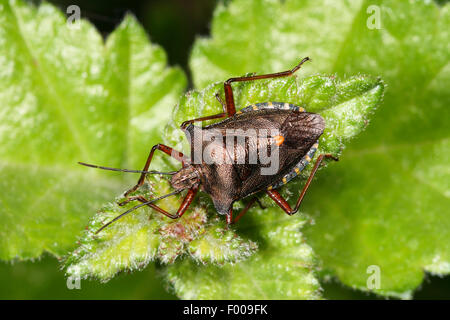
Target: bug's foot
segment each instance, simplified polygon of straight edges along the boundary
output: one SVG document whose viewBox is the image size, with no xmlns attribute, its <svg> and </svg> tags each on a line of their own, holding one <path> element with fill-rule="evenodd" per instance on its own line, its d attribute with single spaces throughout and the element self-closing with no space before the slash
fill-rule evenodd
<svg viewBox="0 0 450 320">
<path fill-rule="evenodd" d="M 263 209 L 263 210 L 267 208 L 267 207 L 263 205 L 261 201 L 258 199 L 256 201 L 261 209 Z"/>
<path fill-rule="evenodd" d="M 334 156 L 332 156 L 331 159 L 333 159 L 335 161 L 339 161 L 339 158 Z"/>
<path fill-rule="evenodd" d="M 123 206 L 130 202 L 130 200 L 126 199 L 128 200 L 120 201 L 122 202 L 117 202 L 117 205 L 122 206 Z"/>
<path fill-rule="evenodd" d="M 128 196 L 125 200 L 117 203 L 119 206 L 123 206 L 127 204 L 132 201 L 137 200 L 137 197 L 129 197 L 128 199 Z"/>
<path fill-rule="evenodd" d="M 127 197 L 124 201 L 116 203 L 120 206 L 123 206 L 127 204 L 132 201 L 136 201 L 137 200 L 143 202 L 147 202 L 147 201 L 144 197 L 140 196 L 134 196 L 130 197 Z"/>
<path fill-rule="evenodd" d="M 339 158 L 331 154 L 325 154 L 326 159 L 327 158 L 330 158 L 334 160 L 335 161 L 339 161 Z"/>
</svg>

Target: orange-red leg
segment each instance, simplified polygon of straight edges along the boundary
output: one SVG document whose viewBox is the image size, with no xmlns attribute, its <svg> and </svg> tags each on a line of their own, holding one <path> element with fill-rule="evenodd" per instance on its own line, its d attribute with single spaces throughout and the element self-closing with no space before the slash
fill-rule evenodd
<svg viewBox="0 0 450 320">
<path fill-rule="evenodd" d="M 182 153 L 177 151 L 172 148 L 162 144 L 158 144 L 153 146 L 150 152 L 144 167 L 142 171 L 148 171 L 151 162 L 155 151 L 159 150 L 181 162 L 182 162 L 183 168 L 187 164 L 187 160 Z M 146 174 L 145 172 L 141 174 L 139 179 L 136 185 L 127 191 L 124 195 L 126 197 L 131 193 L 138 189 L 145 181 Z M 120 205 L 124 205 L 132 200 L 126 200 L 118 204 Z"/>
<path fill-rule="evenodd" d="M 299 64 L 294 67 L 293 69 L 281 72 L 269 74 L 249 76 L 238 77 L 229 79 L 224 83 L 224 87 L 226 102 L 227 112 L 229 116 L 235 115 L 236 111 L 234 99 L 233 92 L 231 85 L 232 82 L 252 81 L 256 80 L 272 78 L 276 78 L 288 76 L 293 75 L 301 66 L 305 62 L 311 59 L 307 57 L 302 59 Z"/>
<path fill-rule="evenodd" d="M 270 190 L 266 193 L 274 200 L 277 205 L 285 211 L 288 215 L 292 215 L 297 212 L 306 193 L 311 183 L 313 178 L 319 167 L 324 158 L 331 158 L 337 161 L 338 159 L 333 156 L 334 155 L 328 154 L 322 154 L 317 159 L 309 177 L 295 205 L 294 209 L 292 209 L 287 201 L 282 197 L 280 193 L 275 190 Z"/>
<path fill-rule="evenodd" d="M 257 197 L 254 197 L 254 198 L 250 200 L 241 212 L 237 215 L 235 219 L 233 219 L 233 217 L 232 208 L 231 208 L 229 213 L 226 218 L 227 218 L 227 224 L 233 224 L 237 222 L 247 212 L 256 201 L 262 209 L 266 209 L 265 208 L 261 203 Z"/>
<path fill-rule="evenodd" d="M 172 214 L 153 203 L 147 204 L 148 206 L 157 211 L 172 219 L 176 219 L 182 216 L 190 206 L 198 191 L 198 188 L 192 188 L 188 190 L 188 192 L 183 200 L 183 201 L 175 214 Z M 137 200 L 143 203 L 150 202 L 142 196 L 137 196 L 133 197 L 130 197 L 128 201 L 132 201 Z"/>
<path fill-rule="evenodd" d="M 261 75 L 239 77 L 231 78 L 224 82 L 225 102 L 223 102 L 218 94 L 216 94 L 216 97 L 222 105 L 223 109 L 223 112 L 219 114 L 188 120 L 182 123 L 181 129 L 185 129 L 188 125 L 195 122 L 199 122 L 209 120 L 224 118 L 233 116 L 236 112 L 234 97 L 232 88 L 231 83 L 236 82 L 248 81 L 252 81 L 261 79 L 276 78 L 282 77 L 289 76 L 295 73 L 300 68 L 303 63 L 311 59 L 307 57 L 302 59 L 299 64 L 294 67 L 293 69 L 281 72 Z"/>
</svg>

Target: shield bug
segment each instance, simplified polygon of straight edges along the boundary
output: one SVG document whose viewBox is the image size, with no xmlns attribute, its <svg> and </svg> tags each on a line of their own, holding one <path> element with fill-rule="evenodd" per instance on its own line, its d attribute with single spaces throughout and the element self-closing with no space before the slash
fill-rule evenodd
<svg viewBox="0 0 450 320">
<path fill-rule="evenodd" d="M 188 158 L 182 153 L 162 144 L 153 145 L 143 170 L 130 170 L 96 166 L 80 162 L 80 164 L 101 169 L 141 173 L 138 183 L 125 193 L 126 200 L 118 204 L 123 205 L 131 201 L 140 201 L 141 203 L 118 216 L 99 229 L 97 233 L 115 221 L 136 209 L 146 205 L 172 219 L 180 218 L 187 210 L 199 190 L 209 194 L 218 213 L 224 215 L 228 224 L 234 223 L 241 218 L 258 199 L 254 195 L 264 191 L 283 210 L 290 216 L 297 212 L 304 197 L 319 166 L 324 158 L 339 160 L 330 154 L 322 154 L 318 157 L 293 209 L 280 194 L 277 189 L 298 175 L 312 160 L 318 148 L 318 141 L 325 128 L 325 120 L 318 114 L 310 113 L 300 106 L 282 102 L 267 102 L 250 105 L 236 112 L 232 86 L 233 82 L 251 81 L 289 76 L 293 75 L 310 58 L 305 57 L 293 69 L 278 73 L 231 78 L 224 82 L 225 102 L 216 93 L 216 97 L 223 107 L 222 113 L 189 120 L 182 123 L 181 128 L 185 133 L 191 145 L 191 154 Z M 142 196 L 128 196 L 143 184 L 147 174 L 164 174 L 171 175 L 171 183 L 175 191 L 155 199 L 147 199 Z M 180 161 L 183 166 L 178 171 L 168 172 L 148 171 L 156 149 Z M 184 190 L 188 190 L 176 213 L 170 213 L 153 203 L 163 198 L 179 193 Z M 233 202 L 253 195 L 254 196 L 240 213 L 233 219 Z M 263 153 L 276 162 L 275 170 L 268 174 L 263 174 L 263 169 L 269 170 L 273 164 L 263 160 Z M 193 126 L 197 122 L 223 118 L 222 121 L 203 127 Z M 206 153 L 208 159 L 203 158 Z"/>
</svg>

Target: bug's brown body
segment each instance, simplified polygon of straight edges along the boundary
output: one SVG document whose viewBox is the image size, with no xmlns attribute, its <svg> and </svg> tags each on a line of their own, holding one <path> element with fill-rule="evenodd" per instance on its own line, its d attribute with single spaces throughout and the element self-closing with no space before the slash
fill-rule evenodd
<svg viewBox="0 0 450 320">
<path fill-rule="evenodd" d="M 322 133 L 325 127 L 324 119 L 318 114 L 304 112 L 294 109 L 291 104 L 289 109 L 265 109 L 269 105 L 279 105 L 279 103 L 264 103 L 253 106 L 258 110 L 251 109 L 247 112 L 243 112 L 218 123 L 202 128 L 191 125 L 186 128 L 191 145 L 191 163 L 195 163 L 193 158 L 194 152 L 195 138 L 201 139 L 202 150 L 214 143 L 227 156 L 231 163 L 191 164 L 198 173 L 200 184 L 200 189 L 210 195 L 219 214 L 228 214 L 232 206 L 233 202 L 263 190 L 278 182 L 295 167 L 316 142 Z M 261 163 L 259 156 L 257 163 L 249 164 L 249 147 L 250 139 L 245 140 L 245 143 L 236 143 L 231 156 L 225 141 L 211 142 L 203 136 L 212 130 L 218 132 L 224 137 L 230 138 L 230 130 L 237 130 L 242 128 L 251 129 L 264 129 L 270 132 L 277 131 L 284 141 L 278 146 L 273 136 L 269 135 L 262 142 L 269 153 L 272 148 L 278 148 L 279 162 L 278 169 L 274 175 L 261 175 L 261 167 L 270 165 Z M 258 152 L 262 149 L 260 144 L 260 148 L 255 148 Z"/>
<path fill-rule="evenodd" d="M 296 213 L 304 196 L 322 160 L 326 157 L 336 159 L 330 154 L 322 154 L 318 156 L 310 175 L 293 209 L 275 189 L 286 183 L 301 172 L 310 163 L 318 147 L 318 140 L 325 128 L 325 121 L 320 115 L 306 112 L 302 107 L 282 102 L 273 102 L 259 103 L 236 111 L 231 83 L 289 76 L 294 74 L 309 58 L 305 58 L 291 70 L 277 73 L 228 79 L 224 84 L 225 103 L 217 93 L 216 97 L 223 106 L 223 113 L 185 121 L 181 126 L 190 140 L 191 148 L 191 158 L 187 158 L 182 153 L 162 144 L 153 145 L 137 184 L 125 193 L 126 199 L 120 205 L 136 200 L 143 203 L 123 213 L 99 229 L 98 232 L 118 219 L 132 211 L 145 205 L 173 219 L 181 217 L 192 202 L 199 189 L 211 196 L 218 213 L 226 215 L 228 224 L 235 222 L 258 200 L 254 197 L 234 220 L 232 204 L 236 201 L 259 192 L 265 192 L 289 215 Z M 144 183 L 146 175 L 150 173 L 172 174 L 171 185 L 176 191 L 158 198 L 149 200 L 141 196 L 130 197 L 128 195 Z M 183 167 L 175 173 L 165 173 L 147 171 L 157 149 L 181 162 Z M 176 213 L 172 214 L 154 204 L 157 200 L 180 192 L 185 189 L 189 190 Z M 257 139 L 244 139 L 230 147 L 226 143 L 226 137 L 237 141 L 243 130 L 264 131 L 269 134 Z M 261 161 L 261 152 L 269 154 L 276 152 L 278 163 L 275 171 L 270 174 L 262 174 L 261 170 L 270 167 L 271 163 Z M 227 118 L 222 121 L 202 128 L 193 125 L 193 123 L 222 118 Z M 210 156 L 209 161 L 196 159 L 198 152 L 202 155 L 207 149 Z M 251 148 L 256 146 L 257 154 L 256 161 L 249 161 Z M 81 163 L 88 166 L 117 171 L 136 172 L 136 170 L 117 169 L 95 166 Z M 221 137 L 217 139 L 208 139 L 212 135 Z"/>
</svg>

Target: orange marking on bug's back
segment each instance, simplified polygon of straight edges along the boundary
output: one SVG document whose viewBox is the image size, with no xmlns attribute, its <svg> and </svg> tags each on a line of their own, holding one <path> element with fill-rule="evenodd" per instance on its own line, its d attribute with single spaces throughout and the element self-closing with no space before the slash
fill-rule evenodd
<svg viewBox="0 0 450 320">
<path fill-rule="evenodd" d="M 280 146 L 284 141 L 284 137 L 280 135 L 278 135 L 274 137 L 275 142 L 277 146 Z"/>
</svg>

